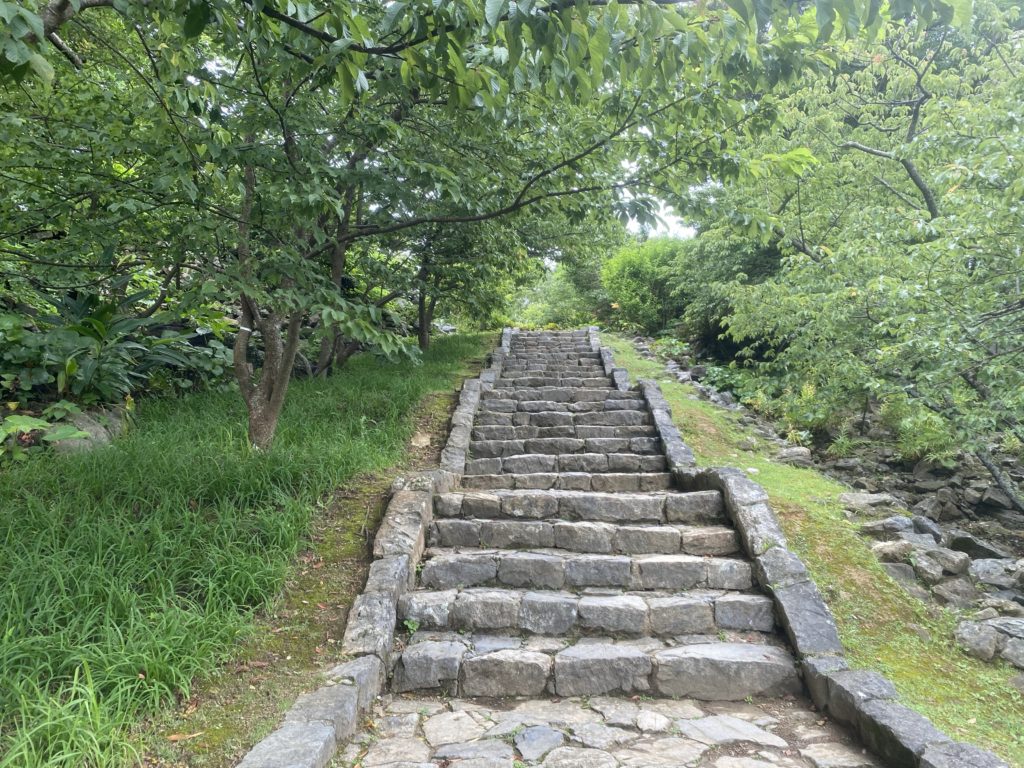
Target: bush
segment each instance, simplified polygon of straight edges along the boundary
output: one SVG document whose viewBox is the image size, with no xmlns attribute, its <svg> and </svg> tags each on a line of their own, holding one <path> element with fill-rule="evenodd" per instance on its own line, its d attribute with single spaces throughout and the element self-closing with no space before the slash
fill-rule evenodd
<svg viewBox="0 0 1024 768">
<path fill-rule="evenodd" d="M 668 281 L 668 270 L 688 241 L 671 238 L 654 238 L 642 243 L 628 245 L 622 248 L 603 265 L 601 273 L 601 282 L 608 296 L 611 310 L 610 320 L 612 325 L 624 331 L 653 334 L 667 327 L 681 309 L 679 302 L 673 298 L 673 292 Z"/>
</svg>

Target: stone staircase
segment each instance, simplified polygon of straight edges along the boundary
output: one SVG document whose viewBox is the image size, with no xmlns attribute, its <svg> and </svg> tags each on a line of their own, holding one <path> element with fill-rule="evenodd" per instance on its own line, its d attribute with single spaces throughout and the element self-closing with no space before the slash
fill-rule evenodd
<svg viewBox="0 0 1024 768">
<path fill-rule="evenodd" d="M 772 600 L 756 588 L 751 563 L 743 553 L 718 491 L 677 492 L 650 410 L 641 391 L 627 389 L 610 373 L 585 332 L 512 333 L 509 349 L 492 387 L 481 391 L 460 489 L 437 496 L 416 588 L 400 598 L 397 621 L 410 632 L 400 640 L 392 687 L 395 692 L 421 690 L 470 697 L 631 694 L 733 701 L 802 691 L 795 662 L 776 630 Z"/>
</svg>

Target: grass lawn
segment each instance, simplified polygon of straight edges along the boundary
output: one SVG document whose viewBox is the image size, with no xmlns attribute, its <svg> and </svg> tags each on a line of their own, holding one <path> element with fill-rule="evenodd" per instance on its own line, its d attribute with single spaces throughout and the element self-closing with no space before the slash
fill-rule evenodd
<svg viewBox="0 0 1024 768">
<path fill-rule="evenodd" d="M 737 422 L 735 414 L 705 401 L 693 399 L 694 390 L 666 375 L 662 364 L 642 358 L 628 340 L 605 333 L 601 340 L 614 350 L 617 363 L 629 370 L 631 379 L 650 378 L 658 380 L 684 438 L 702 466 L 730 466 L 757 470 L 750 476 L 765 487 L 793 550 L 805 561 L 835 617 L 851 665 L 880 671 L 893 681 L 903 702 L 919 711 L 952 736 L 990 748 L 1015 766 L 1024 766 L 1024 697 L 1008 682 L 1017 672 L 1005 663 L 989 664 L 973 659 L 958 649 L 951 637 L 957 621 L 950 611 L 927 605 L 907 594 L 885 573 L 856 529 L 845 517 L 837 496 L 849 488 L 812 470 L 772 462 L 773 446 L 763 442 L 752 452 L 738 447 L 749 434 Z"/>
<path fill-rule="evenodd" d="M 420 366 L 385 363 L 369 355 L 357 356 L 334 378 L 293 382 L 273 450 L 254 455 L 246 444 L 243 406 L 236 392 L 204 393 L 184 398 L 140 402 L 135 426 L 110 447 L 76 455 L 33 457 L 28 463 L 0 471 L 0 764 L 4 768 L 46 766 L 117 766 L 138 761 L 129 730 L 140 718 L 187 698 L 194 678 L 208 676 L 240 653 L 240 641 L 254 636 L 256 621 L 280 594 L 286 579 L 317 568 L 295 555 L 310 552 L 308 535 L 325 509 L 358 514 L 337 502 L 336 490 L 354 478 L 400 464 L 416 426 L 419 405 L 432 393 L 450 391 L 471 360 L 480 358 L 492 345 L 493 335 L 480 334 L 439 338 Z M 374 523 L 368 508 L 359 510 L 357 530 Z"/>
</svg>

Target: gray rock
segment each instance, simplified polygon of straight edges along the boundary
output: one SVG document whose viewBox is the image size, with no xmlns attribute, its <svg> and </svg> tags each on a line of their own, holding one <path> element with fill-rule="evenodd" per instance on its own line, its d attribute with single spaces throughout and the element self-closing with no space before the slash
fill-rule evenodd
<svg viewBox="0 0 1024 768">
<path fill-rule="evenodd" d="M 435 535 L 432 541 L 437 545 L 449 547 L 476 547 L 480 544 L 482 523 L 476 520 L 440 520 L 431 525 Z"/>
<path fill-rule="evenodd" d="M 375 593 L 388 594 L 396 603 L 400 596 L 413 586 L 413 572 L 409 555 L 397 555 L 376 560 L 371 564 L 366 584 L 363 591 L 371 594 Z"/>
<path fill-rule="evenodd" d="M 739 540 L 736 531 L 722 526 L 704 526 L 700 527 L 688 527 L 682 531 L 682 539 L 681 546 L 683 551 L 688 554 L 705 556 L 726 555 L 738 552 L 740 548 Z"/>
<path fill-rule="evenodd" d="M 606 750 L 625 743 L 635 740 L 637 736 L 634 732 L 618 727 L 611 727 L 605 724 L 595 723 L 587 723 L 575 729 L 573 733 L 575 739 L 579 740 L 585 747 Z"/>
<path fill-rule="evenodd" d="M 841 723 L 856 724 L 859 710 L 865 702 L 873 700 L 890 700 L 896 698 L 897 693 L 891 682 L 878 673 L 865 670 L 834 671 L 828 675 L 828 692 L 827 709 L 832 716 Z"/>
<path fill-rule="evenodd" d="M 631 561 L 629 557 L 621 556 L 592 554 L 594 555 L 580 555 L 567 559 L 565 565 L 565 580 L 568 585 L 577 586 L 627 586 L 630 576 Z"/>
<path fill-rule="evenodd" d="M 629 693 L 646 691 L 650 688 L 648 678 L 652 668 L 651 658 L 644 652 L 630 647 L 605 644 L 578 644 L 560 652 L 554 657 L 555 692 L 560 696 L 593 695 L 615 692 Z"/>
<path fill-rule="evenodd" d="M 479 740 L 445 745 L 436 750 L 433 757 L 434 761 L 481 760 L 502 761 L 506 764 L 514 758 L 512 747 L 504 741 L 493 739 L 483 739 Z"/>
<path fill-rule="evenodd" d="M 468 589 L 459 593 L 455 600 L 451 613 L 451 625 L 459 629 L 504 629 L 517 627 L 521 598 L 517 592 L 502 590 Z"/>
<path fill-rule="evenodd" d="M 551 523 L 530 521 L 489 521 L 481 527 L 480 544 L 485 547 L 502 548 L 537 547 L 551 547 L 555 543 Z"/>
<path fill-rule="evenodd" d="M 396 667 L 392 685 L 396 693 L 419 689 L 451 688 L 458 679 L 462 661 L 466 652 L 466 647 L 463 643 L 443 641 L 425 641 L 408 646 L 403 652 Z"/>
<path fill-rule="evenodd" d="M 1000 653 L 1001 658 L 1002 658 L 1017 668 L 1024 669 L 1024 639 L 1016 638 L 1012 638 L 1006 642 Z"/>
<path fill-rule="evenodd" d="M 998 558 L 981 558 L 969 563 L 969 575 L 976 582 L 1006 589 L 1012 588 L 1015 584 L 1014 567 L 1014 561 Z"/>
<path fill-rule="evenodd" d="M 969 621 L 963 621 L 958 626 L 955 632 L 956 641 L 971 655 L 984 661 L 991 661 L 998 653 L 1001 643 L 1000 633 L 994 628 L 986 624 Z"/>
<path fill-rule="evenodd" d="M 800 691 L 802 687 L 792 659 L 785 651 L 771 646 L 734 643 L 710 643 L 671 648 L 654 654 L 655 667 L 654 682 L 658 691 L 667 696 L 691 697 L 712 701 L 730 700 L 737 701 L 750 696 L 779 696 Z"/>
<path fill-rule="evenodd" d="M 469 739 L 481 737 L 486 730 L 468 712 L 460 711 L 453 712 L 442 712 L 426 719 L 423 724 L 423 731 L 425 739 L 433 746 L 464 742 Z"/>
<path fill-rule="evenodd" d="M 961 743 L 949 742 L 929 746 L 921 755 L 919 768 L 1009 768 L 1008 764 L 990 752 L 981 749 L 972 745 Z"/>
<path fill-rule="evenodd" d="M 511 552 L 503 555 L 498 566 L 498 578 L 502 583 L 516 586 L 552 589 L 559 589 L 565 584 L 565 574 L 564 559 L 555 555 L 527 552 Z"/>
<path fill-rule="evenodd" d="M 323 722 L 299 723 L 290 721 L 276 730 L 256 745 L 239 763 L 238 768 L 280 768 L 285 765 L 289 768 L 325 768 L 336 750 L 336 739 L 333 727 Z"/>
<path fill-rule="evenodd" d="M 915 515 L 912 519 L 914 530 L 919 533 L 931 535 L 937 543 L 943 539 L 943 531 L 935 522 L 928 518 L 923 516 Z"/>
<path fill-rule="evenodd" d="M 433 557 L 424 564 L 420 575 L 421 587 L 442 590 L 458 587 L 482 584 L 493 580 L 497 574 L 496 558 L 490 554 L 457 554 Z"/>
<path fill-rule="evenodd" d="M 554 545 L 559 548 L 577 552 L 610 553 L 613 548 L 612 542 L 616 527 L 608 523 L 604 523 L 584 521 L 573 523 L 564 522 L 554 524 Z"/>
<path fill-rule="evenodd" d="M 390 595 L 382 594 L 361 594 L 355 601 L 349 612 L 343 640 L 343 651 L 353 656 L 376 654 L 382 661 L 388 662 L 396 624 L 396 604 Z"/>
<path fill-rule="evenodd" d="M 384 686 L 387 676 L 383 662 L 375 656 L 364 656 L 338 665 L 326 672 L 324 676 L 329 680 L 344 685 L 354 685 L 358 693 L 358 707 L 365 710 L 380 693 Z"/>
<path fill-rule="evenodd" d="M 861 750 L 838 743 L 823 743 L 810 745 L 800 750 L 801 755 L 808 760 L 814 768 L 878 768 L 878 764 L 870 755 L 864 754 Z"/>
<path fill-rule="evenodd" d="M 966 553 L 939 547 L 934 549 L 929 550 L 928 555 L 933 559 L 940 564 L 945 573 L 956 575 L 961 574 L 966 572 L 971 564 L 971 560 Z"/>
<path fill-rule="evenodd" d="M 577 597 L 567 593 L 531 592 L 523 595 L 520 610 L 520 625 L 522 629 L 538 634 L 551 635 L 560 635 L 568 633 L 576 623 L 577 615 Z"/>
<path fill-rule="evenodd" d="M 787 542 L 774 514 L 766 502 L 736 507 L 728 506 L 728 511 L 738 531 L 747 553 L 754 556 L 762 554 L 775 547 L 787 547 Z"/>
<path fill-rule="evenodd" d="M 724 515 L 723 496 L 718 490 L 712 491 L 700 491 L 677 494 L 669 494 L 665 500 L 665 516 L 668 521 L 689 524 L 703 524 L 720 522 Z"/>
<path fill-rule="evenodd" d="M 913 559 L 913 566 L 916 573 L 920 580 L 930 585 L 934 585 L 940 583 L 943 577 L 943 568 L 938 562 L 925 553 L 917 553 Z"/>
<path fill-rule="evenodd" d="M 669 768 L 694 765 L 704 752 L 708 751 L 709 747 L 689 739 L 677 737 L 669 737 L 652 740 L 646 740 L 632 744 L 628 748 L 616 750 L 616 756 L 624 766 L 631 768 L 652 768 L 656 766 L 665 766 Z"/>
<path fill-rule="evenodd" d="M 701 597 L 683 595 L 668 597 L 651 597 L 647 599 L 651 632 L 657 635 L 711 634 L 715 629 L 715 612 L 710 601 Z"/>
<path fill-rule="evenodd" d="M 359 692 L 355 686 L 337 685 L 327 685 L 316 690 L 299 696 L 285 716 L 286 723 L 306 723 L 319 722 L 329 724 L 334 730 L 336 740 L 340 741 L 350 738 L 355 732 L 359 716 Z"/>
<path fill-rule="evenodd" d="M 996 629 L 1003 634 L 1016 638 L 1024 639 L 1024 618 L 1001 617 L 996 619 L 992 619 L 986 622 L 989 625 Z"/>
<path fill-rule="evenodd" d="M 613 545 L 615 551 L 627 554 L 675 553 L 680 551 L 681 534 L 679 530 L 671 527 L 649 526 L 622 526 L 615 529 Z"/>
<path fill-rule="evenodd" d="M 775 454 L 775 460 L 784 463 L 796 466 L 805 467 L 809 467 L 813 465 L 813 458 L 810 449 L 802 446 L 785 447 Z"/>
<path fill-rule="evenodd" d="M 550 752 L 541 764 L 545 768 L 616 768 L 618 761 L 608 753 L 600 750 L 569 747 L 559 747 Z"/>
<path fill-rule="evenodd" d="M 423 629 L 442 629 L 448 627 L 451 608 L 457 594 L 456 590 L 447 590 L 440 592 L 414 592 L 408 593 L 401 598 L 398 605 L 399 614 L 403 620 L 415 622 Z"/>
<path fill-rule="evenodd" d="M 916 584 L 916 575 L 912 566 L 905 563 L 890 563 L 882 562 L 882 568 L 895 580 L 904 584 Z"/>
<path fill-rule="evenodd" d="M 888 493 L 863 493 L 848 492 L 839 495 L 839 502 L 847 508 L 862 511 L 871 511 L 878 507 L 894 507 L 899 506 L 899 501 L 892 495 Z"/>
<path fill-rule="evenodd" d="M 698 719 L 679 721 L 678 728 L 682 735 L 704 744 L 710 745 L 727 744 L 737 742 L 747 742 L 765 746 L 788 747 L 787 741 L 742 719 L 728 715 L 715 715 Z"/>
<path fill-rule="evenodd" d="M 949 548 L 967 553 L 973 559 L 983 559 L 1006 558 L 1013 557 L 1010 553 L 997 546 L 982 540 L 966 532 L 955 530 L 950 532 Z"/>
<path fill-rule="evenodd" d="M 635 559 L 635 572 L 633 580 L 633 588 L 646 589 L 667 589 L 684 590 L 693 588 L 704 583 L 707 576 L 707 564 L 703 558 L 687 555 L 654 555 Z"/>
<path fill-rule="evenodd" d="M 932 590 L 933 594 L 940 602 L 964 609 L 970 608 L 978 598 L 978 594 L 972 582 L 967 577 L 955 577 L 935 586 Z"/>
<path fill-rule="evenodd" d="M 579 624 L 585 628 L 609 633 L 642 634 L 646 629 L 647 605 L 639 596 L 615 595 L 613 596 L 586 596 L 580 599 L 578 605 Z"/>
<path fill-rule="evenodd" d="M 514 738 L 514 745 L 524 760 L 531 761 L 540 760 L 550 751 L 564 745 L 565 737 L 563 733 L 546 726 L 531 726 L 516 734 Z"/>
<path fill-rule="evenodd" d="M 772 590 L 777 610 L 782 624 L 794 648 L 799 656 L 826 654 L 842 655 L 843 650 L 833 616 L 821 597 L 815 584 L 811 580 Z"/>
<path fill-rule="evenodd" d="M 861 706 L 857 720 L 859 732 L 868 748 L 886 760 L 896 765 L 915 765 L 918 757 L 930 746 L 949 741 L 948 737 L 941 733 L 925 718 L 916 712 L 896 703 L 879 699 L 865 701 Z"/>
<path fill-rule="evenodd" d="M 466 658 L 463 662 L 461 676 L 461 693 L 465 696 L 501 697 L 514 696 L 539 696 L 545 689 L 552 664 L 551 657 L 543 653 L 521 650 L 502 650 L 487 654 Z"/>
<path fill-rule="evenodd" d="M 895 541 L 885 541 L 874 543 L 871 547 L 871 551 L 880 562 L 885 563 L 902 563 L 908 561 L 915 548 L 913 544 L 904 540 L 899 540 Z"/>
<path fill-rule="evenodd" d="M 712 589 L 739 590 L 751 589 L 753 585 L 752 569 L 749 563 L 743 560 L 739 560 L 719 558 L 707 559 L 707 586 Z"/>
<path fill-rule="evenodd" d="M 804 679 L 810 697 L 819 710 L 824 711 L 827 707 L 829 695 L 829 678 L 833 673 L 849 669 L 844 657 L 838 656 L 823 656 L 821 657 L 806 657 L 801 662 Z"/>
<path fill-rule="evenodd" d="M 721 629 L 742 630 L 749 630 L 767 632 L 774 628 L 774 609 L 772 600 L 760 595 L 732 594 L 722 596 L 715 601 L 715 622 Z M 652 625 L 654 620 L 652 607 Z"/>
<path fill-rule="evenodd" d="M 762 588 L 769 589 L 786 587 L 800 582 L 807 581 L 809 577 L 805 567 L 798 557 L 785 547 L 774 547 L 754 559 L 755 574 L 758 582 Z"/>
</svg>

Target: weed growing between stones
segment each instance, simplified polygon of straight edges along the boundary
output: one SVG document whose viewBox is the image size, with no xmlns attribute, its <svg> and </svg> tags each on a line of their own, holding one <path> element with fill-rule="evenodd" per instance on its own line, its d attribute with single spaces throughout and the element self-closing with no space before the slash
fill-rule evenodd
<svg viewBox="0 0 1024 768">
<path fill-rule="evenodd" d="M 641 358 L 626 339 L 605 334 L 602 341 L 614 350 L 617 364 L 628 369 L 631 379 L 656 378 L 673 411 L 673 419 L 701 466 L 735 466 L 755 470 L 754 479 L 768 491 L 771 503 L 794 552 L 804 561 L 834 614 L 849 661 L 856 666 L 876 670 L 890 679 L 898 689 L 902 702 L 917 709 L 950 735 L 988 747 L 1015 765 L 1024 765 L 1024 698 L 1009 682 L 1015 673 L 1008 665 L 991 665 L 970 658 L 957 648 L 952 636 L 957 620 L 948 610 L 929 607 L 907 593 L 887 575 L 845 516 L 837 496 L 850 489 L 812 470 L 777 463 L 736 423 L 734 413 L 695 398 L 692 388 L 666 376 L 662 364 Z"/>
<path fill-rule="evenodd" d="M 295 381 L 273 450 L 255 455 L 246 446 L 243 414 L 233 393 L 214 393 L 141 403 L 137 427 L 110 447 L 81 454 L 37 457 L 0 475 L 0 497 L 5 514 L 0 521 L 0 625 L 6 628 L 0 639 L 0 763 L 2 767 L 123 765 L 133 759 L 125 728 L 140 717 L 187 695 L 194 678 L 208 673 L 237 650 L 236 641 L 251 633 L 255 617 L 277 596 L 313 514 L 328 492 L 358 474 L 393 466 L 401 458 L 412 431 L 415 407 L 427 393 L 450 387 L 467 359 L 481 354 L 490 340 L 479 335 L 441 338 L 417 368 L 384 363 L 370 355 L 355 357 L 339 375 L 326 380 Z"/>
</svg>

